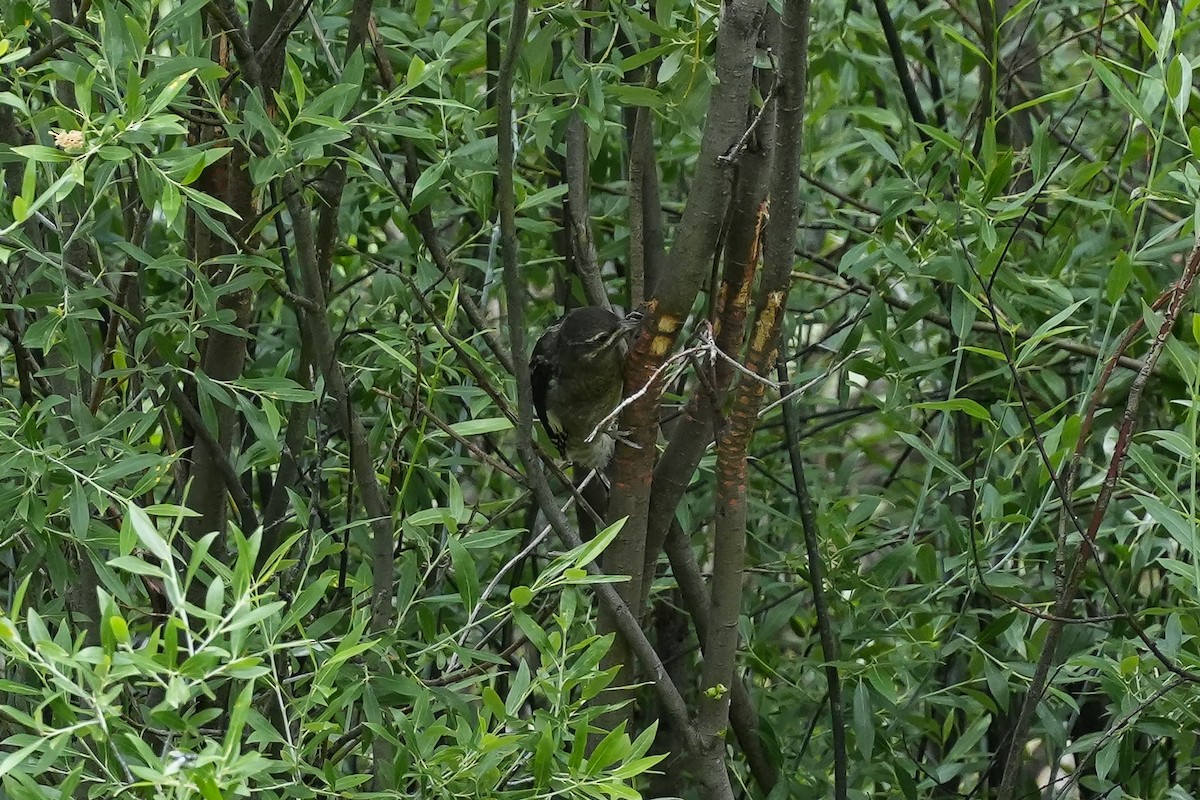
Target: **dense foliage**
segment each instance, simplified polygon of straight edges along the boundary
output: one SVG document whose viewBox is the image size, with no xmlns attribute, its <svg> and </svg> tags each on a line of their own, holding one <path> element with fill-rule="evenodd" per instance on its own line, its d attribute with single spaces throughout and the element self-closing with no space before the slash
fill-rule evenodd
<svg viewBox="0 0 1200 800">
<path fill-rule="evenodd" d="M 1192 62 L 1200 42 L 1200 1 L 813 4 L 784 0 L 533 3 L 339 0 L 5 0 L 0 18 L 0 798 L 571 797 L 1199 797 L 1200 316 L 1192 313 L 1200 144 Z M 532 420 L 525 360 L 533 338 L 568 306 L 610 303 L 647 314 L 629 350 L 623 437 L 609 475 L 579 490 L 607 519 L 591 519 Z"/>
</svg>

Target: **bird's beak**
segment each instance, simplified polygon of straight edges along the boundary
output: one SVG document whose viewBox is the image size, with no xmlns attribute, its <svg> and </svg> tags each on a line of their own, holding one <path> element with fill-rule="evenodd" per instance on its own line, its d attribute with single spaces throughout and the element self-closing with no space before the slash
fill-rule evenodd
<svg viewBox="0 0 1200 800">
<path fill-rule="evenodd" d="M 623 319 L 620 321 L 619 326 L 622 333 L 628 333 L 637 329 L 641 324 L 645 316 L 644 312 L 639 309 L 631 312 Z"/>
</svg>

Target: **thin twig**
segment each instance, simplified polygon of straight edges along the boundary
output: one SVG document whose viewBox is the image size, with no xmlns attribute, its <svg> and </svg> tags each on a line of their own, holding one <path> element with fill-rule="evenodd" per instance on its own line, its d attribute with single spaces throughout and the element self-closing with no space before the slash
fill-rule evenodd
<svg viewBox="0 0 1200 800">
<path fill-rule="evenodd" d="M 70 33 L 64 31 L 55 34 L 47 44 L 27 56 L 20 64 L 21 68 L 27 71 L 37 66 L 54 55 L 57 51 L 71 39 Z M 72 22 L 73 27 L 80 28 L 84 23 L 92 4 L 92 0 L 83 0 Z"/>
<path fill-rule="evenodd" d="M 514 556 L 499 569 L 481 593 L 477 601 L 469 614 L 457 643 L 461 648 L 465 643 L 466 639 L 484 605 L 504 575 L 534 551 L 548 536 L 553 528 L 547 523 L 536 536 L 532 537 L 530 543 Z M 593 469 L 577 487 L 581 491 L 597 473 Z M 458 654 L 454 653 L 446 669 L 451 671 L 457 664 Z M 564 514 L 570 505 L 569 501 L 561 510 Z"/>
<path fill-rule="evenodd" d="M 523 476 L 509 465 L 493 458 L 474 443 L 467 437 L 455 431 L 452 426 L 444 421 L 418 400 L 414 397 L 411 402 L 414 409 L 437 428 L 468 450 L 474 458 L 518 482 L 523 482 Z M 378 395 L 403 404 L 409 402 L 388 391 L 378 387 L 372 387 L 372 391 Z"/>
<path fill-rule="evenodd" d="M 313 0 L 294 0 L 293 2 L 279 19 L 274 29 L 267 40 L 260 49 L 260 54 L 264 62 L 271 59 L 276 49 L 295 28 L 311 7 Z"/>
<path fill-rule="evenodd" d="M 806 383 L 795 388 L 782 396 L 777 400 L 763 407 L 759 412 L 760 418 L 765 416 L 776 407 L 788 403 L 795 397 L 822 383 L 845 366 L 851 360 L 863 354 L 864 350 L 855 350 L 837 363 L 830 366 L 819 375 Z"/>
<path fill-rule="evenodd" d="M 831 614 L 824 584 L 824 565 L 820 548 L 820 539 L 814 505 L 808 488 L 803 461 L 799 448 L 799 414 L 794 400 L 795 392 L 782 397 L 785 438 L 804 538 L 809 572 L 809 582 L 813 593 L 814 609 L 822 651 L 830 712 L 835 787 L 834 796 L 840 800 L 847 796 L 848 762 L 845 733 L 845 717 L 840 676 L 837 664 L 840 657 L 837 639 L 834 635 Z M 786 359 L 780 358 L 776 366 L 778 378 L 782 384 L 789 380 Z"/>
<path fill-rule="evenodd" d="M 532 431 L 533 405 L 528 363 L 521 356 L 527 351 L 524 308 L 525 292 L 520 269 L 516 221 L 516 207 L 513 168 L 515 157 L 513 129 L 514 117 L 512 92 L 516 63 L 525 35 L 528 0 L 514 0 L 509 36 L 497 82 L 498 200 L 501 233 L 500 240 L 509 327 L 509 344 L 515 360 L 518 401 L 518 450 L 525 467 L 528 481 L 540 506 L 558 535 L 571 547 L 581 546 L 582 541 L 555 502 L 534 449 Z M 663 708 L 691 750 L 699 746 L 686 703 L 671 679 L 636 617 L 610 583 L 596 582 L 591 587 L 612 618 L 619 632 L 649 674 Z M 590 574 L 599 575 L 599 568 L 592 562 L 587 567 Z"/>
<path fill-rule="evenodd" d="M 605 431 L 612 422 L 618 418 L 624 409 L 645 395 L 658 383 L 658 379 L 665 370 L 677 361 L 685 360 L 696 354 L 709 352 L 710 348 L 706 345 L 699 345 L 678 352 L 667 358 L 652 374 L 649 379 L 637 390 L 626 397 L 607 415 L 596 425 L 584 442 L 591 442 L 601 431 Z"/>
<path fill-rule="evenodd" d="M 733 165 L 739 162 L 744 151 L 763 119 L 775 95 L 779 80 L 779 72 L 775 67 L 775 59 L 769 47 L 766 52 L 770 61 L 773 75 L 771 85 L 766 96 L 752 121 L 740 138 L 727 152 L 718 157 L 718 161 L 727 165 Z"/>
<path fill-rule="evenodd" d="M 1071 507 L 1074 470 L 1069 464 L 1063 471 L 1056 470 L 1036 429 L 1036 420 L 1023 391 L 1015 363 L 1002 336 L 1001 342 L 1027 424 L 1034 433 L 1034 441 L 1043 464 L 1049 471 L 1063 505 L 1065 519 L 1082 538 L 1080 551 L 1069 568 L 1054 608 L 1055 615 L 1066 616 L 1083 576 L 1083 566 L 1090 558 L 1095 564 L 1106 591 L 1126 617 L 1127 623 L 1146 647 L 1167 670 L 1188 682 L 1200 682 L 1200 675 L 1183 668 L 1165 654 L 1131 615 L 1124 600 L 1111 582 L 1096 544 L 1096 537 L 1116 488 L 1133 435 L 1136 413 L 1149 378 L 1200 269 L 1200 248 L 1194 247 L 1186 262 L 1183 273 L 1155 303 L 1168 305 L 1163 322 L 1152 343 L 1147 357 L 1131 386 L 1111 458 L 1089 525 L 1085 530 Z M 999 795 L 1004 800 L 1010 800 L 1014 795 L 1019 764 L 1033 714 L 1045 690 L 1064 626 L 1058 622 L 1051 622 L 1027 692 L 1012 729 L 1003 770 Z M 990 291 L 983 294 L 994 325 L 999 329 L 999 318 Z M 1112 364 L 1131 340 L 1128 333 L 1107 368 L 1105 375 L 1112 371 Z M 1131 332 L 1141 326 L 1140 318 L 1131 328 Z M 1080 448 L 1086 437 L 1081 427 Z M 976 279 L 984 283 L 976 271 Z"/>
<path fill-rule="evenodd" d="M 860 284 L 847 284 L 840 281 L 805 272 L 794 272 L 792 277 L 809 282 L 820 284 L 844 293 L 852 292 L 865 297 L 871 296 L 873 288 Z M 1077 355 L 1098 359 L 1104 358 L 1106 354 L 1097 347 L 1059 337 L 1048 337 L 1042 341 L 1052 348 Z M 898 298 L 882 291 L 875 291 L 876 295 L 887 304 L 902 311 L 910 311 L 916 303 Z M 921 318 L 928 322 L 949 330 L 953 330 L 953 324 L 948 316 L 932 313 L 925 313 Z M 1139 372 L 1144 365 L 1142 360 L 1120 354 L 1115 363 L 1123 368 Z M 995 325 L 986 320 L 977 320 L 972 325 L 972 331 L 983 333 L 999 334 Z M 1032 334 L 1024 329 L 1008 330 L 1000 329 L 1017 340 L 1023 342 L 1032 338 Z"/>
<path fill-rule="evenodd" d="M 204 421 L 201 415 L 184 393 L 178 388 L 172 375 L 168 374 L 164 375 L 162 383 L 173 403 L 183 418 L 199 437 L 209 452 L 238 511 L 243 532 L 248 535 L 258 529 L 258 521 L 251 501 L 241 483 L 225 449 L 219 443 Z"/>
</svg>

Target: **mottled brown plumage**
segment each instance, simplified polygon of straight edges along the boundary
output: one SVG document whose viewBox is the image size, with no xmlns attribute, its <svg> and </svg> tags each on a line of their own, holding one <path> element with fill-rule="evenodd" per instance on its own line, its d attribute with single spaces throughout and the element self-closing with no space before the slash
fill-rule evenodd
<svg viewBox="0 0 1200 800">
<path fill-rule="evenodd" d="M 571 462 L 587 468 L 603 469 L 611 458 L 614 448 L 613 425 L 605 425 L 590 442 L 586 440 L 601 422 L 621 402 L 623 390 L 622 366 L 624 354 L 621 344 L 625 335 L 640 323 L 641 315 L 634 313 L 623 320 L 609 310 L 596 306 L 573 309 L 549 327 L 535 345 L 530 365 L 534 404 L 542 424 L 560 452 Z"/>
</svg>

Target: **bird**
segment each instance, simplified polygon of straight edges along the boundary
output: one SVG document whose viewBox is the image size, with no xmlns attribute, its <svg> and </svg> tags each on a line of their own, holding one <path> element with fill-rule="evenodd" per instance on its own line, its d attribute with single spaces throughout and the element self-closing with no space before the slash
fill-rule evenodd
<svg viewBox="0 0 1200 800">
<path fill-rule="evenodd" d="M 587 306 L 571 310 L 549 326 L 535 344 L 530 361 L 530 371 L 534 405 L 542 425 L 558 450 L 569 462 L 587 469 L 603 470 L 611 459 L 615 445 L 614 435 L 615 420 L 596 430 L 621 402 L 624 388 L 623 369 L 625 337 L 640 324 L 643 314 L 635 312 L 624 318 L 601 306 Z M 597 435 L 587 442 L 594 430 Z"/>
</svg>

